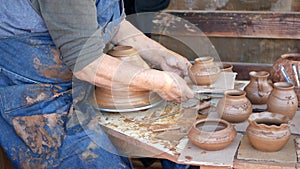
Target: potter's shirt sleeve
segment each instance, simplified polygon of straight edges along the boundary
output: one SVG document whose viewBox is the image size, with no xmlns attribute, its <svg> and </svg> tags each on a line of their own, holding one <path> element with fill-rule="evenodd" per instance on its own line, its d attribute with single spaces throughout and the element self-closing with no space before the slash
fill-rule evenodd
<svg viewBox="0 0 300 169">
<path fill-rule="evenodd" d="M 57 48 L 60 50 L 63 62 L 68 66 L 75 71 L 77 71 L 81 69 L 87 65 L 92 62 L 103 54 L 103 50 L 105 46 L 97 20 L 97 13 L 96 9 L 95 0 L 35 0 L 34 3 L 38 4 L 39 11 L 46 24 L 50 34 Z"/>
</svg>

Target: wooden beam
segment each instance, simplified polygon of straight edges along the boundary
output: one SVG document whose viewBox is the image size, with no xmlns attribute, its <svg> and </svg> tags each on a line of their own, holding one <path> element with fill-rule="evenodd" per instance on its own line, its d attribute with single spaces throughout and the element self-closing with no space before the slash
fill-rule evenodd
<svg viewBox="0 0 300 169">
<path fill-rule="evenodd" d="M 271 68 L 272 68 L 272 64 L 268 64 L 250 63 L 232 62 L 228 62 L 233 65 L 233 70 L 234 72 L 238 72 L 236 79 L 239 80 L 248 80 L 250 79 L 249 72 L 252 71 L 265 71 L 270 72 Z"/>
<path fill-rule="evenodd" d="M 188 11 L 168 10 L 164 11 L 174 16 L 182 18 L 187 21 L 191 23 L 200 29 L 206 36 L 211 37 L 232 37 L 255 38 L 264 38 L 287 39 L 300 39 L 300 12 L 291 12 L 287 13 L 273 12 L 245 12 L 237 11 L 239 12 L 231 11 L 214 11 L 210 12 L 204 11 Z M 173 33 L 180 33 L 188 35 L 191 33 L 186 30 L 173 30 Z M 193 32 L 191 35 L 194 36 Z"/>
</svg>

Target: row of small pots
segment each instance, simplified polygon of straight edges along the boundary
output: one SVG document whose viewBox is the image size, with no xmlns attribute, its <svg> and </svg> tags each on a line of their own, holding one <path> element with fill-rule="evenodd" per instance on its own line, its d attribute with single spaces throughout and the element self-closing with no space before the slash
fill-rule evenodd
<svg viewBox="0 0 300 169">
<path fill-rule="evenodd" d="M 255 149 L 262 151 L 269 152 L 273 152 L 278 151 L 287 143 L 289 139 L 291 134 L 289 126 L 290 119 L 284 115 L 268 112 L 263 112 L 259 113 L 252 113 L 248 119 L 249 124 L 247 128 L 246 133 L 251 144 Z M 189 140 L 194 144 L 203 149 L 212 151 L 219 150 L 223 149 L 230 145 L 236 137 L 237 133 L 233 125 L 225 120 L 221 119 L 203 119 L 196 122 L 190 130 L 188 136 Z"/>
<path fill-rule="evenodd" d="M 237 132 L 231 123 L 239 123 L 248 119 L 249 124 L 247 128 L 246 133 L 252 146 L 258 150 L 270 152 L 279 150 L 286 144 L 290 137 L 291 133 L 289 127 L 290 120 L 294 117 L 298 107 L 298 100 L 292 84 L 284 82 L 278 82 L 271 85 L 267 80 L 269 75 L 268 72 L 257 72 L 253 71 L 249 73 L 251 78 L 250 83 L 246 86 L 245 91 L 241 90 L 229 90 L 224 93 L 224 97 L 220 99 L 217 105 L 217 111 L 221 119 L 209 120 L 201 120 L 195 123 L 189 133 L 189 139 L 196 145 L 205 150 L 219 150 L 224 148 L 231 144 L 235 137 Z M 197 85 L 208 85 L 214 83 L 218 77 L 220 70 L 211 57 L 206 57 L 202 58 L 197 58 L 193 66 L 190 70 L 189 75 L 192 81 Z M 267 112 L 256 113 L 252 113 L 252 104 L 267 104 Z"/>
<path fill-rule="evenodd" d="M 252 104 L 246 96 L 245 90 L 229 90 L 224 93 L 224 97 L 220 99 L 217 105 L 217 112 L 221 119 L 215 120 L 201 120 L 195 123 L 188 135 L 190 140 L 196 145 L 205 150 L 219 150 L 224 148 L 231 144 L 235 137 L 237 132 L 231 123 L 239 123 L 248 119 L 249 124 L 247 128 L 246 133 L 252 146 L 261 151 L 271 152 L 280 150 L 285 145 L 289 139 L 291 134 L 289 127 L 290 119 L 288 116 L 284 115 L 284 110 L 281 114 L 270 112 L 252 113 Z M 278 99 L 277 94 L 275 99 Z"/>
</svg>

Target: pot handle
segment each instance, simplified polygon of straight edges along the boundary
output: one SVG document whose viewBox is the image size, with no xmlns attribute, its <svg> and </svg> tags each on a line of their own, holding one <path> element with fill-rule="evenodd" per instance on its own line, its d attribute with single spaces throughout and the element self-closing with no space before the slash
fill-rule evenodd
<svg viewBox="0 0 300 169">
<path fill-rule="evenodd" d="M 269 94 L 269 90 L 268 92 L 267 88 L 264 87 L 264 81 L 262 77 L 258 77 L 257 84 L 258 82 L 258 95 L 261 97 L 265 96 Z"/>
</svg>

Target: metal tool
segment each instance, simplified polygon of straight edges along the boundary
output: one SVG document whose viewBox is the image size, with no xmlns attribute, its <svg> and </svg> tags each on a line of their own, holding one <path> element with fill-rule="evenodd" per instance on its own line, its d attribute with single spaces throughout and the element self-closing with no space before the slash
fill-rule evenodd
<svg viewBox="0 0 300 169">
<path fill-rule="evenodd" d="M 279 65 L 280 70 L 284 77 L 286 81 L 287 82 L 293 84 L 287 73 L 282 65 Z"/>
<path fill-rule="evenodd" d="M 300 86 L 299 81 L 299 77 L 296 65 L 294 64 L 292 64 L 292 67 L 295 78 L 296 84 L 296 86 Z"/>
</svg>

